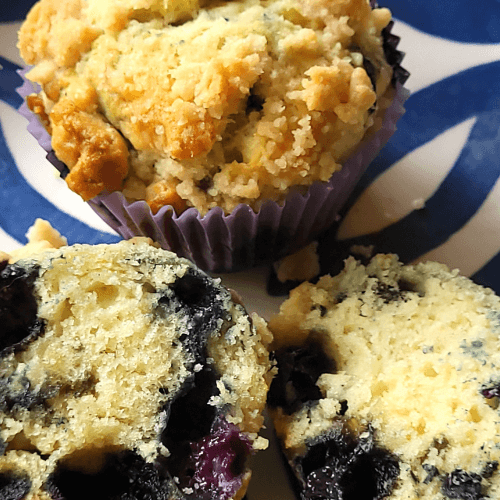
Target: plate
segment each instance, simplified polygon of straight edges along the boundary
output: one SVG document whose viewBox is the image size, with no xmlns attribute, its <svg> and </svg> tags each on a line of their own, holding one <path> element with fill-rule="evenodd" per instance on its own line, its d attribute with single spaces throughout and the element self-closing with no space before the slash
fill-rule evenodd
<svg viewBox="0 0 500 500">
<path fill-rule="evenodd" d="M 396 21 L 392 32 L 402 38 L 398 48 L 407 54 L 402 65 L 412 74 L 405 85 L 412 93 L 406 104 L 406 113 L 398 124 L 398 129 L 382 152 L 367 170 L 342 214 L 342 219 L 321 242 L 321 253 L 336 259 L 334 237 L 341 241 L 340 246 L 347 249 L 355 245 L 372 245 L 374 250 L 397 253 L 404 262 L 437 260 L 457 269 L 477 282 L 500 292 L 500 3 L 495 0 L 455 0 L 451 9 L 448 2 L 397 0 L 384 0 L 379 3 L 392 9 Z M 20 0 L 0 12 L 0 179 L 0 249 L 7 252 L 25 243 L 25 233 L 37 217 L 43 217 L 68 238 L 69 244 L 115 242 L 120 239 L 94 212 L 55 175 L 42 150 L 26 129 L 27 122 L 16 111 L 22 101 L 14 89 L 21 84 L 16 71 L 22 64 L 16 47 L 17 29 L 33 1 Z M 258 455 L 248 496 L 250 500 L 288 500 L 293 498 L 284 474 L 276 447 L 273 441 L 268 450 Z M 223 283 L 241 293 L 248 309 L 268 319 L 278 308 L 284 297 L 269 296 L 266 291 L 267 269 L 259 268 L 251 271 L 221 276 Z M 273 440 L 269 428 L 265 435 Z"/>
</svg>

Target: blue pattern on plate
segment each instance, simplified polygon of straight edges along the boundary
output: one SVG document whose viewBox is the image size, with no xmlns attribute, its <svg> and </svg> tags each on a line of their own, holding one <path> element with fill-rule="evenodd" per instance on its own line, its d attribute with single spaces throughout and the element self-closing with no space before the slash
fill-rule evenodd
<svg viewBox="0 0 500 500">
<path fill-rule="evenodd" d="M 403 157 L 432 140 L 442 133 L 472 117 L 477 119 L 456 163 L 432 196 L 426 201 L 424 209 L 417 209 L 376 234 L 366 235 L 343 242 L 346 249 L 355 244 L 374 245 L 374 252 L 395 252 L 405 262 L 409 262 L 445 242 L 468 222 L 484 202 L 487 196 L 500 177 L 500 111 L 500 60 L 465 70 L 426 87 L 410 96 L 405 106 L 407 112 L 398 123 L 398 129 L 390 141 L 363 176 L 342 213 L 347 214 L 360 194 Z M 500 21 L 492 27 L 491 19 L 500 19 L 500 2 L 492 1 L 472 4 L 467 0 L 454 2 L 453 8 L 442 2 L 403 2 L 399 0 L 389 0 L 380 3 L 391 8 L 395 17 L 422 31 L 456 41 L 475 43 L 495 43 L 500 41 Z M 500 254 L 498 254 L 472 276 L 475 281 L 493 288 L 500 293 Z M 423 164 L 415 168 L 426 168 Z"/>
<path fill-rule="evenodd" d="M 500 91 L 500 61 L 467 70 L 440 81 L 412 95 L 405 106 L 407 111 L 398 124 L 398 129 L 379 157 L 374 161 L 356 188 L 346 211 L 361 193 L 367 187 L 381 174 L 406 155 L 455 125 L 475 116 L 477 120 L 459 157 L 454 166 L 431 198 L 425 201 L 425 208 L 414 211 L 378 233 L 373 241 L 366 237 L 354 238 L 351 243 L 375 244 L 376 252 L 395 252 L 405 262 L 409 262 L 443 243 L 466 223 L 480 207 L 500 176 L 500 143 L 498 135 L 500 128 L 500 113 L 496 104 Z M 484 88 L 477 85 L 478 80 L 484 83 Z M 454 89 L 453 94 L 448 89 Z"/>
<path fill-rule="evenodd" d="M 364 175 L 344 213 L 350 208 L 359 195 L 397 162 L 410 153 L 456 125 L 474 116 L 476 121 L 455 164 L 422 209 L 413 211 L 377 234 L 355 238 L 348 243 L 374 243 L 377 251 L 397 252 L 403 260 L 409 261 L 443 243 L 471 219 L 481 206 L 500 175 L 500 142 L 497 135 L 500 125 L 500 60 L 467 69 L 426 87 L 412 95 L 406 103 L 407 112 L 398 124 L 398 130 L 381 154 Z M 453 4 L 431 0 L 412 1 L 382 0 L 378 3 L 390 8 L 396 18 L 425 33 L 465 44 L 500 43 L 500 2 L 496 0 L 483 0 L 477 3 L 466 0 L 455 0 Z M 98 231 L 62 212 L 29 185 L 19 171 L 2 134 L 0 138 L 0 227 L 16 240 L 23 241 L 25 232 L 36 216 L 43 213 L 63 234 L 76 234 L 78 241 L 95 243 L 117 241 L 117 237 Z M 20 79 L 15 73 L 17 66 L 7 60 L 1 60 L 3 68 L 0 73 L 0 99 L 16 109 L 21 100 L 15 91 Z M 497 254 L 473 276 L 476 281 L 500 291 L 500 254 Z M 0 11 L 0 21 L 7 22 L 23 18 L 33 0 L 15 2 L 9 12 Z"/>
<path fill-rule="evenodd" d="M 93 244 L 118 241 L 118 237 L 91 228 L 77 219 L 66 214 L 57 208 L 28 184 L 18 169 L 7 144 L 1 126 L 0 129 L 0 227 L 12 237 L 19 241 L 23 241 L 26 231 L 42 213 L 47 220 L 54 221 L 54 225 L 63 235 L 71 235 L 71 243 L 89 243 Z M 16 72 L 20 67 L 0 57 L 1 72 L 0 89 L 0 99 L 16 109 L 22 104 L 22 99 L 15 90 L 23 82 Z"/>
<path fill-rule="evenodd" d="M 469 0 L 455 0 L 451 1 L 433 0 L 380 0 L 379 4 L 390 9 L 395 17 L 420 30 L 433 35 L 465 43 L 500 43 L 500 2 L 496 0 L 481 0 L 473 2 Z"/>
<path fill-rule="evenodd" d="M 62 234 L 67 236 L 71 243 L 88 243 L 93 244 L 118 242 L 120 238 L 91 228 L 77 219 L 61 211 L 41 195 L 28 184 L 17 168 L 13 168 L 15 162 L 6 143 L 3 133 L 0 127 L 0 227 L 12 237 L 19 241 L 23 241 L 27 229 L 32 226 L 36 218 L 41 216 L 50 221 Z"/>
<path fill-rule="evenodd" d="M 6 142 L 3 131 L 0 125 L 0 227 L 14 239 L 21 242 L 25 241 L 25 234 L 27 230 L 34 222 L 36 218 L 41 216 L 50 221 L 55 228 L 68 238 L 69 243 L 88 243 L 92 244 L 117 242 L 122 239 L 109 233 L 99 231 L 60 210 L 30 186 L 20 172 Z M 15 90 L 22 84 L 22 80 L 16 72 L 20 67 L 0 56 L 0 99 L 7 104 L 16 109 L 22 104 L 22 99 Z"/>
<path fill-rule="evenodd" d="M 0 65 L 1 69 L 0 76 L 0 99 L 16 109 L 20 107 L 22 103 L 22 98 L 14 90 L 21 85 L 22 81 L 21 77 L 17 73 L 19 66 L 0 56 Z"/>
</svg>

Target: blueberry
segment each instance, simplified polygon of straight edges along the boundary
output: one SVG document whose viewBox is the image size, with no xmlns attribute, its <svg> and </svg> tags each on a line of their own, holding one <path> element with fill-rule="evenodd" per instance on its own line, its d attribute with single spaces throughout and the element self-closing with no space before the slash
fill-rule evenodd
<svg viewBox="0 0 500 500">
<path fill-rule="evenodd" d="M 52 417 L 57 418 L 51 413 L 49 400 L 62 393 L 70 393 L 76 397 L 81 397 L 82 395 L 92 393 L 95 385 L 95 380 L 91 377 L 87 379 L 73 383 L 51 385 L 47 383 L 40 386 L 33 386 L 28 378 L 22 375 L 13 379 L 13 376 L 0 378 L 0 411 L 11 416 L 16 415 L 17 411 L 27 410 L 31 412 L 40 412 L 47 418 L 49 423 Z"/>
<path fill-rule="evenodd" d="M 390 495 L 399 474 L 399 464 L 397 458 L 387 451 L 376 446 L 371 431 L 368 438 L 356 439 L 344 428 L 338 428 L 328 437 L 324 437 L 309 446 L 305 456 L 296 460 L 294 468 L 302 483 L 301 500 L 379 500 Z"/>
<path fill-rule="evenodd" d="M 499 465 L 497 461 L 492 461 L 487 463 L 481 472 L 481 477 L 486 478 L 490 478 L 498 469 Z"/>
<path fill-rule="evenodd" d="M 169 500 L 169 486 L 167 478 L 163 478 L 156 467 L 152 464 L 148 463 L 136 453 L 132 451 L 125 451 L 120 453 L 109 456 L 104 467 L 95 474 L 89 474 L 68 468 L 60 464 L 54 473 L 50 476 L 45 488 L 53 500 L 120 500 Z M 89 460 L 93 459 L 89 455 Z"/>
<path fill-rule="evenodd" d="M 192 450 L 183 473 L 179 479 L 181 490 L 186 494 L 186 498 L 197 500 L 226 500 L 232 498 L 241 486 L 241 477 L 244 471 L 246 459 L 250 455 L 251 446 L 247 438 L 243 436 L 236 426 L 227 422 L 224 418 L 219 417 L 213 427 L 211 433 L 191 446 Z"/>
<path fill-rule="evenodd" d="M 223 321 L 229 319 L 229 313 L 224 310 L 224 290 L 217 287 L 209 277 L 190 268 L 182 277 L 177 279 L 169 289 L 165 290 L 155 309 L 155 313 L 166 317 L 173 313 L 184 315 L 186 319 L 187 334 L 180 339 L 187 350 L 192 353 L 197 362 L 205 358 L 205 348 L 208 336 L 219 329 Z"/>
<path fill-rule="evenodd" d="M 177 447 L 178 443 L 195 441 L 210 433 L 211 428 L 216 416 L 216 407 L 209 404 L 209 399 L 219 393 L 216 384 L 218 376 L 211 367 L 204 364 L 203 368 L 186 381 L 185 385 L 173 401 L 167 405 L 165 409 L 168 417 L 167 425 L 162 435 L 162 440 L 171 451 Z"/>
<path fill-rule="evenodd" d="M 205 192 L 206 192 L 213 186 L 213 182 L 212 177 L 208 176 L 205 176 L 205 177 L 198 181 L 196 184 L 199 189 Z"/>
<path fill-rule="evenodd" d="M 37 316 L 37 302 L 34 293 L 34 283 L 39 273 L 39 269 L 36 265 L 28 269 L 13 264 L 5 267 L 0 273 L 0 323 L 2 327 L 2 334 L 0 338 L 0 355 L 4 356 L 16 350 L 23 349 L 36 338 L 43 333 L 45 325 Z"/>
<path fill-rule="evenodd" d="M 209 404 L 209 399 L 219 393 L 216 384 L 219 377 L 210 366 L 205 365 L 200 371 L 196 372 L 173 402 L 166 406 L 167 423 L 161 437 L 162 441 L 172 454 L 164 460 L 164 465 L 186 498 L 192 498 L 198 500 L 224 500 L 232 497 L 241 485 L 241 477 L 246 459 L 250 451 L 249 441 L 240 433 L 238 428 L 225 420 L 215 406 Z"/>
<path fill-rule="evenodd" d="M 43 406 L 47 399 L 53 397 L 57 393 L 57 389 L 49 390 L 42 388 L 33 388 L 30 381 L 25 377 L 20 377 L 15 380 L 15 384 L 10 377 L 0 379 L 0 411 L 6 414 L 11 415 L 22 409 L 34 410 Z"/>
<path fill-rule="evenodd" d="M 500 397 L 500 385 L 490 385 L 481 389 L 481 394 L 487 399 L 491 399 L 495 397 Z"/>
<path fill-rule="evenodd" d="M 319 341 L 311 340 L 305 346 L 288 348 L 277 351 L 274 355 L 278 366 L 278 374 L 272 382 L 268 397 L 268 402 L 271 407 L 281 407 L 289 414 L 294 413 L 305 403 L 319 400 L 322 396 L 320 391 L 316 384 L 319 377 L 322 373 L 335 373 L 335 363 L 325 353 Z"/>
<path fill-rule="evenodd" d="M 258 112 L 262 111 L 265 100 L 264 98 L 255 93 L 255 89 L 251 88 L 250 93 L 247 99 L 246 108 L 245 112 L 247 115 L 254 111 Z"/>
<path fill-rule="evenodd" d="M 31 488 L 31 481 L 26 477 L 16 475 L 8 473 L 0 473 L 0 498 L 3 500 L 22 500 L 29 492 Z"/>
<path fill-rule="evenodd" d="M 435 466 L 427 464 L 423 464 L 423 468 L 427 473 L 427 475 L 423 482 L 426 484 L 430 483 L 435 477 L 439 476 L 439 472 L 437 468 Z"/>
<path fill-rule="evenodd" d="M 480 500 L 484 497 L 481 494 L 481 476 L 474 473 L 468 473 L 461 469 L 457 468 L 444 478 L 442 486 L 442 493 L 447 497 L 451 499 L 470 500 Z"/>
<path fill-rule="evenodd" d="M 398 281 L 397 286 L 389 285 L 379 281 L 375 290 L 375 293 L 384 300 L 385 303 L 389 303 L 398 300 L 405 300 L 406 292 L 416 292 L 416 285 L 406 280 L 402 279 Z"/>
</svg>

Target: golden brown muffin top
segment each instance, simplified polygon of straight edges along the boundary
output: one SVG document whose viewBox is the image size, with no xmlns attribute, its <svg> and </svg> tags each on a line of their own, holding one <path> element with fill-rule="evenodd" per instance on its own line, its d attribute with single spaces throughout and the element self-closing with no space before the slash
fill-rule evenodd
<svg viewBox="0 0 500 500">
<path fill-rule="evenodd" d="M 393 72 L 384 57 L 381 33 L 392 17 L 387 9 L 371 9 L 369 0 L 288 0 L 212 2 L 187 1 L 42 0 L 33 7 L 20 31 L 19 46 L 24 60 L 34 66 L 28 77 L 41 84 L 43 91 L 28 102 L 47 124 L 56 155 L 69 167 L 68 185 L 87 200 L 103 191 L 121 189 L 129 199 L 146 199 L 154 211 L 169 203 L 179 212 L 192 205 L 202 213 L 217 205 L 230 213 L 238 203 L 247 203 L 256 209 L 266 199 L 281 200 L 292 186 L 307 186 L 316 180 L 327 181 L 353 151 L 370 128 L 381 126 L 374 108 L 385 108 L 389 102 L 385 98 Z"/>
</svg>

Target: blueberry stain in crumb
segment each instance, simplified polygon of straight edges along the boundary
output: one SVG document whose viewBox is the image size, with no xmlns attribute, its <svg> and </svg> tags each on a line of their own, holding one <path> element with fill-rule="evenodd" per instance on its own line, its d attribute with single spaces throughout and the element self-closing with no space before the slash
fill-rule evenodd
<svg viewBox="0 0 500 500">
<path fill-rule="evenodd" d="M 461 469 L 457 468 L 445 477 L 442 486 L 442 492 L 447 498 L 463 500 L 480 500 L 484 498 L 481 491 L 481 476 L 474 473 L 468 473 Z"/>
<path fill-rule="evenodd" d="M 496 397 L 500 397 L 500 384 L 496 383 L 497 384 L 490 384 L 486 386 L 481 389 L 481 394 L 487 399 L 492 399 Z"/>
<path fill-rule="evenodd" d="M 385 303 L 389 303 L 398 300 L 405 300 L 406 292 L 416 292 L 415 285 L 410 282 L 406 280 L 398 280 L 397 287 L 381 282 L 376 285 L 375 293 L 383 299 Z"/>
<path fill-rule="evenodd" d="M 380 500 L 391 494 L 399 474 L 399 464 L 397 458 L 387 451 L 375 445 L 372 431 L 368 431 L 359 438 L 354 438 L 347 429 L 335 430 L 328 438 L 321 439 L 316 443 L 310 446 L 305 456 L 296 460 L 295 468 L 302 480 L 301 500 Z"/>
<path fill-rule="evenodd" d="M 44 324 L 37 316 L 37 302 L 34 293 L 34 285 L 39 273 L 39 269 L 36 265 L 27 270 L 14 264 L 6 266 L 0 273 L 0 323 L 2 327 L 2 334 L 0 338 L 0 356 L 4 356 L 18 350 L 22 350 L 44 332 Z"/>
<path fill-rule="evenodd" d="M 172 313 L 183 312 L 187 322 L 186 327 L 189 335 L 182 336 L 180 340 L 188 351 L 194 355 L 195 359 L 201 359 L 204 355 L 204 351 L 207 339 L 211 332 L 216 331 L 222 320 L 229 318 L 229 313 L 224 310 L 223 299 L 208 277 L 190 268 L 182 277 L 177 279 L 173 285 L 163 293 L 155 309 L 155 313 L 167 317 Z"/>
<path fill-rule="evenodd" d="M 322 373 L 335 373 L 335 362 L 325 354 L 319 340 L 310 340 L 306 345 L 298 347 L 291 347 L 279 350 L 274 354 L 278 368 L 278 372 L 271 385 L 268 397 L 268 402 L 271 407 L 282 407 L 287 414 L 291 414 L 298 410 L 305 403 L 319 400 L 322 396 L 316 382 Z"/>
<path fill-rule="evenodd" d="M 31 486 L 31 482 L 27 477 L 19 476 L 9 473 L 0 473 L 0 498 L 3 500 L 21 500 L 29 493 Z"/>
<path fill-rule="evenodd" d="M 437 468 L 435 466 L 428 464 L 423 464 L 423 468 L 426 472 L 427 474 L 423 482 L 424 484 L 428 484 L 429 483 L 435 478 L 439 476 L 439 472 Z"/>
<path fill-rule="evenodd" d="M 152 464 L 148 463 L 136 453 L 131 450 L 108 456 L 104 467 L 94 475 L 71 469 L 60 464 L 45 485 L 45 489 L 53 500 L 168 500 L 169 486 L 167 478 L 161 477 L 157 468 Z"/>
<path fill-rule="evenodd" d="M 20 377 L 16 379 L 15 384 L 11 381 L 11 376 L 4 378 L 0 378 L 0 411 L 6 415 L 13 416 L 18 412 L 23 410 L 34 411 L 38 409 L 45 410 L 47 400 L 58 394 L 58 388 L 49 386 L 43 387 L 32 387 L 31 382 L 25 377 Z"/>
</svg>

